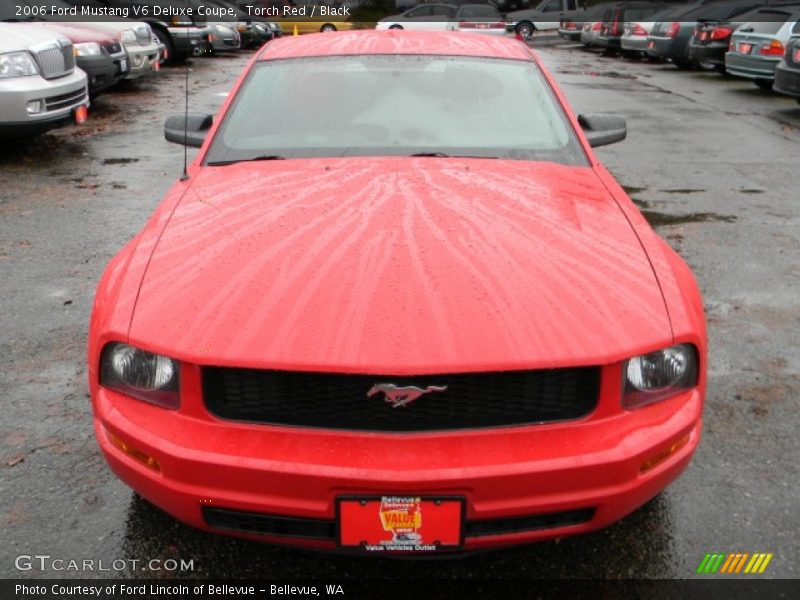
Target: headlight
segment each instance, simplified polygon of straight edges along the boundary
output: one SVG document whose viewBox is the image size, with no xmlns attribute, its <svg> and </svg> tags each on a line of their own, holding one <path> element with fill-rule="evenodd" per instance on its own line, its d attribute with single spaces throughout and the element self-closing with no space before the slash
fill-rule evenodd
<svg viewBox="0 0 800 600">
<path fill-rule="evenodd" d="M 696 386 L 698 378 L 698 361 L 696 348 L 689 344 L 682 344 L 629 359 L 624 365 L 625 385 L 623 400 L 623 408 L 628 409 L 638 408 L 669 397 Z"/>
<path fill-rule="evenodd" d="M 12 52 L 14 53 L 0 54 L 0 79 L 7 78 L 35 75 L 39 72 L 36 64 L 31 56 L 28 52 Z"/>
<path fill-rule="evenodd" d="M 101 54 L 101 49 L 98 43 L 91 42 L 86 43 L 78 43 L 74 45 L 74 50 L 75 56 L 97 56 Z"/>
<path fill-rule="evenodd" d="M 178 363 L 171 358 L 153 353 L 122 343 L 111 343 L 104 348 L 101 359 L 100 382 L 103 386 L 147 402 L 171 409 L 177 409 L 179 405 L 178 384 Z"/>
<path fill-rule="evenodd" d="M 119 36 L 121 43 L 126 44 L 137 44 L 137 37 L 135 31 L 132 29 L 126 29 L 121 32 Z"/>
<path fill-rule="evenodd" d="M 267 22 L 267 26 L 271 29 L 276 31 L 280 29 L 279 25 L 277 23 L 271 22 Z"/>
</svg>

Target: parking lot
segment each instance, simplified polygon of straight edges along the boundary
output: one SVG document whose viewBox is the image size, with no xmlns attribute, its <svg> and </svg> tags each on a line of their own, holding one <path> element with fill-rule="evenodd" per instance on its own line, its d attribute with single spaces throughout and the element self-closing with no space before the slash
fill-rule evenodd
<svg viewBox="0 0 800 600">
<path fill-rule="evenodd" d="M 577 112 L 617 112 L 628 119 L 628 141 L 597 152 L 657 230 L 690 263 L 703 292 L 709 331 L 709 382 L 702 443 L 688 471 L 663 494 L 615 526 L 587 536 L 452 559 L 419 562 L 401 571 L 404 578 L 649 577 L 691 577 L 706 552 L 774 552 L 766 577 L 798 577 L 797 500 L 797 427 L 800 399 L 800 104 L 748 83 L 713 73 L 680 71 L 670 65 L 610 58 L 564 43 L 542 46 L 539 53 Z M 0 389 L 5 415 L 0 424 L 0 577 L 83 576 L 87 573 L 16 570 L 15 556 L 43 553 L 64 558 L 193 560 L 194 568 L 181 577 L 396 577 L 386 559 L 356 558 L 286 549 L 208 535 L 182 525 L 132 494 L 108 469 L 95 442 L 86 382 L 85 341 L 95 285 L 106 263 L 142 226 L 182 168 L 183 150 L 163 140 L 163 118 L 183 107 L 183 67 L 173 67 L 148 80 L 128 84 L 94 101 L 87 125 L 64 128 L 28 142 L 6 143 L 0 150 Z M 250 56 L 240 55 L 192 62 L 191 111 L 215 110 Z M 128 568 L 96 576 L 152 577 L 153 571 Z"/>
</svg>

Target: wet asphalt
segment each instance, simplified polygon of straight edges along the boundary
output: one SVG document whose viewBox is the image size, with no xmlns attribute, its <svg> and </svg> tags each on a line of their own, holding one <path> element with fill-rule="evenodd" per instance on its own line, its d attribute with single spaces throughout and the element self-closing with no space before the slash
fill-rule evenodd
<svg viewBox="0 0 800 600">
<path fill-rule="evenodd" d="M 706 552 L 774 552 L 774 557 L 764 577 L 799 577 L 798 431 L 800 399 L 800 104 L 716 73 L 682 72 L 668 65 L 606 57 L 565 44 L 540 48 L 541 55 L 577 112 L 616 112 L 628 118 L 629 140 L 597 152 L 659 232 L 692 266 L 704 296 L 710 338 L 709 381 L 703 441 L 689 469 L 667 491 L 621 522 L 591 535 L 456 558 L 401 563 L 294 550 L 205 534 L 188 528 L 137 497 L 110 473 L 94 441 L 86 380 L 85 341 L 94 287 L 105 264 L 139 229 L 181 171 L 182 149 L 163 140 L 163 118 L 183 107 L 183 68 L 168 68 L 153 79 L 128 84 L 95 100 L 88 125 L 63 129 L 25 143 L 4 143 L 0 148 L 0 452 L 0 577 L 215 577 L 326 578 L 391 577 L 444 579 L 556 577 L 691 578 Z M 18 571 L 14 557 L 40 553 L 67 559 L 192 559 L 195 570 L 173 573 L 125 569 L 120 572 Z M 191 65 L 192 111 L 214 111 L 248 59 L 247 55 L 197 60 Z"/>
</svg>

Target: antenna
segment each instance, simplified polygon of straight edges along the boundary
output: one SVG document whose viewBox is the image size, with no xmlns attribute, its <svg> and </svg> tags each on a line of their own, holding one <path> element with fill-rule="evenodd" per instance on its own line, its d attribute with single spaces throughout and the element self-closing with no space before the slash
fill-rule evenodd
<svg viewBox="0 0 800 600">
<path fill-rule="evenodd" d="M 184 131 L 184 165 L 183 172 L 180 179 L 181 181 L 185 181 L 189 179 L 187 167 L 188 163 L 188 145 L 187 147 L 188 135 L 189 99 L 189 77 L 190 69 L 187 64 L 185 75 L 185 108 Z"/>
</svg>

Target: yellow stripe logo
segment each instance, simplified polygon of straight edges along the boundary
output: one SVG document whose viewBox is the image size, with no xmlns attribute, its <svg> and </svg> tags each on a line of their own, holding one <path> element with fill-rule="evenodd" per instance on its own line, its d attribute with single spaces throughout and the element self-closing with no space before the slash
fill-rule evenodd
<svg viewBox="0 0 800 600">
<path fill-rule="evenodd" d="M 763 574 L 769 563 L 773 557 L 773 553 L 707 553 L 696 570 L 698 574 Z"/>
</svg>

